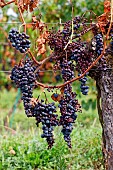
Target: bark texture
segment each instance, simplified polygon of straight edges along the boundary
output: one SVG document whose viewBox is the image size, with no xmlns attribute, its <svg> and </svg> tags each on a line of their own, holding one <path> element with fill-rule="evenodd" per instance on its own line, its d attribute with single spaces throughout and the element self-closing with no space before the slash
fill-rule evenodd
<svg viewBox="0 0 113 170">
<path fill-rule="evenodd" d="M 98 89 L 97 104 L 99 116 L 100 121 L 102 126 L 103 132 L 102 131 L 103 145 L 103 152 L 105 164 L 105 169 L 108 170 L 113 170 L 113 72 L 109 70 L 110 71 L 106 70 L 108 71 L 101 71 L 103 72 L 99 73 L 100 75 L 97 79 L 96 77 L 97 91 Z"/>
</svg>

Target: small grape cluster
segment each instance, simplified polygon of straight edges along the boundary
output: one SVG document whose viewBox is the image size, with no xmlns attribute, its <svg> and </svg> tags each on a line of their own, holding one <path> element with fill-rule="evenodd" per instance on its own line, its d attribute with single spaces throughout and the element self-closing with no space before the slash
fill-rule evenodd
<svg viewBox="0 0 113 170">
<path fill-rule="evenodd" d="M 62 53 L 70 39 L 70 37 L 72 33 L 73 32 L 73 40 L 74 39 L 78 38 L 79 37 L 80 37 L 79 31 L 80 25 L 81 17 L 78 17 L 78 16 L 74 18 L 73 21 L 73 30 L 72 32 L 72 20 L 68 21 L 64 24 L 64 27 L 62 31 L 60 30 L 59 30 L 56 32 L 52 30 L 51 32 L 50 30 L 50 34 L 48 38 L 48 43 L 50 47 L 53 51 L 54 48 L 54 52 L 58 53 L 56 52 L 58 52 Z M 73 43 L 74 45 L 74 42 Z"/>
<path fill-rule="evenodd" d="M 93 54 L 92 52 L 88 50 L 88 43 L 84 42 L 84 43 L 79 41 L 79 42 L 76 46 L 74 50 L 72 50 L 72 53 L 69 57 L 69 58 L 71 61 L 75 61 L 76 63 L 76 69 L 77 71 L 82 73 L 90 66 L 92 62 L 92 58 Z"/>
<path fill-rule="evenodd" d="M 89 86 L 86 85 L 86 83 L 88 79 L 85 75 L 84 77 L 78 80 L 82 83 L 81 84 L 80 88 L 83 95 L 87 95 L 88 94 Z M 80 74 L 79 75 L 80 77 Z"/>
<path fill-rule="evenodd" d="M 62 31 L 63 39 L 67 39 L 66 40 L 68 39 L 69 41 L 69 37 L 72 33 L 72 21 L 67 21 L 64 25 L 64 27 Z M 78 31 L 79 27 L 80 29 L 80 24 L 81 18 L 78 16 L 74 18 L 73 21 L 73 34 L 75 38 L 78 38 L 80 36 L 77 31 Z"/>
<path fill-rule="evenodd" d="M 100 56 L 103 50 L 103 37 L 101 33 L 97 33 L 99 34 L 95 35 L 96 43 L 96 52 L 97 56 Z M 104 54 L 101 59 L 99 61 L 98 70 L 106 70 L 106 60 Z"/>
<path fill-rule="evenodd" d="M 34 71 L 35 71 L 35 67 L 33 65 L 32 67 L 33 63 L 29 58 L 26 61 L 19 66 L 20 65 L 16 65 L 12 70 L 11 76 L 11 80 L 13 80 L 17 86 L 17 87 L 21 89 L 22 95 L 22 99 L 24 103 L 24 105 L 25 111 L 27 116 L 30 117 L 32 116 L 32 110 L 33 108 L 31 104 L 30 103 L 31 99 L 33 96 L 33 90 L 35 83 L 36 77 Z"/>
<path fill-rule="evenodd" d="M 9 34 L 8 38 L 12 44 L 13 48 L 14 47 L 22 53 L 25 53 L 30 47 L 31 41 L 30 43 L 29 36 L 30 35 L 26 35 L 23 31 L 23 33 L 19 33 L 19 31 L 14 28 L 12 28 L 9 32 Z"/>
<path fill-rule="evenodd" d="M 99 34 L 95 35 L 96 43 L 96 52 L 98 56 L 101 55 L 101 54 L 103 50 L 103 38 L 101 33 L 97 33 Z"/>
<path fill-rule="evenodd" d="M 78 60 L 81 56 L 81 51 L 79 47 L 77 47 L 73 52 L 70 57 L 70 60 L 75 60 L 73 61 L 78 62 Z"/>
<path fill-rule="evenodd" d="M 75 121 L 77 117 L 76 112 L 78 111 L 77 107 L 78 109 L 78 101 L 74 98 L 76 98 L 76 94 L 72 92 L 72 89 L 71 84 L 69 84 L 64 87 L 64 95 L 61 99 L 59 103 L 60 112 L 61 112 L 60 120 L 60 124 L 63 128 L 62 127 L 62 132 L 64 136 L 64 139 L 67 143 L 68 147 L 72 148 L 71 147 L 71 140 L 70 135 L 73 129 L 73 124 Z M 74 67 L 71 61 L 67 61 L 66 59 L 62 59 L 64 60 L 60 62 L 62 63 L 60 64 L 62 72 L 62 76 L 64 80 L 64 82 L 71 80 L 73 77 L 74 79 Z"/>
<path fill-rule="evenodd" d="M 61 74 L 62 72 L 62 77 L 65 81 L 65 82 L 72 79 L 73 77 L 74 79 L 74 64 L 73 66 L 72 61 L 68 61 L 68 63 L 64 58 L 64 62 L 63 60 L 62 64 L 60 64 L 62 70 Z M 65 63 L 65 61 L 66 61 L 66 62 Z"/>
<path fill-rule="evenodd" d="M 56 107 L 54 103 L 44 104 L 43 102 L 45 101 L 41 100 L 41 102 L 38 101 L 34 108 L 33 113 L 33 117 L 37 118 L 36 119 L 36 126 L 37 124 L 37 127 L 40 122 L 42 123 L 42 127 L 43 133 L 41 136 L 42 138 L 46 138 L 48 144 L 48 148 L 51 148 L 52 147 L 54 142 L 53 133 L 53 127 L 58 125 L 57 114 L 53 114 L 56 112 Z"/>
<path fill-rule="evenodd" d="M 59 101 L 59 106 L 61 114 L 60 119 L 60 125 L 62 125 L 63 129 L 62 127 L 62 132 L 64 136 L 64 139 L 67 143 L 68 147 L 72 148 L 71 147 L 71 139 L 70 134 L 72 133 L 73 127 L 73 122 L 74 124 L 77 117 L 77 114 L 76 116 L 78 101 L 74 98 L 76 98 L 76 94 L 72 92 L 72 88 L 70 84 L 68 85 L 66 85 L 64 91 L 64 95 L 60 102 Z"/>
</svg>

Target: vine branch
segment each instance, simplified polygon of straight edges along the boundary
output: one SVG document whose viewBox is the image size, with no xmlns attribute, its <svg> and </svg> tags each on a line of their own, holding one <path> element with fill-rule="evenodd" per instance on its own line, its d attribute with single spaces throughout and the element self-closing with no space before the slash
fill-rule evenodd
<svg viewBox="0 0 113 170">
<path fill-rule="evenodd" d="M 6 3 L 3 5 L 1 5 L 2 8 L 5 7 L 5 6 L 15 2 L 15 0 L 11 0 L 13 1 L 10 1 Z"/>
<path fill-rule="evenodd" d="M 26 24 L 24 18 L 22 14 L 21 9 L 18 3 L 17 1 L 17 3 L 18 9 L 20 14 L 20 18 L 21 18 L 23 24 L 22 24 L 24 27 L 24 31 L 26 34 Z"/>
</svg>

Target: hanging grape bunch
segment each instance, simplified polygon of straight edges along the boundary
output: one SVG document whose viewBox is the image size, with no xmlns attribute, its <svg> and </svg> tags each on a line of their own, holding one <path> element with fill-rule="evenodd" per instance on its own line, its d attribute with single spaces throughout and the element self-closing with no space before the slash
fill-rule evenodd
<svg viewBox="0 0 113 170">
<path fill-rule="evenodd" d="M 53 133 L 52 133 L 54 129 L 53 128 L 54 126 L 58 126 L 57 114 L 54 114 L 56 111 L 57 113 L 55 103 L 44 104 L 44 102 L 42 99 L 39 103 L 38 101 L 36 105 L 34 108 L 33 115 L 36 119 L 36 125 L 38 126 L 40 122 L 42 123 L 42 127 L 43 133 L 41 136 L 42 138 L 46 138 L 48 144 L 48 148 L 51 148 L 52 147 L 54 142 Z"/>
<path fill-rule="evenodd" d="M 23 31 L 23 33 L 19 33 L 19 31 L 14 28 L 10 30 L 8 39 L 9 39 L 12 44 L 12 46 L 16 48 L 16 49 L 20 51 L 20 53 L 25 53 L 30 47 L 31 41 L 30 43 L 29 36 L 30 35 L 26 35 Z"/>
<path fill-rule="evenodd" d="M 35 84 L 36 76 L 34 73 L 35 69 L 34 65 L 33 67 L 33 63 L 29 58 L 24 62 L 20 64 L 22 65 L 17 65 L 12 69 L 11 80 L 13 80 L 18 88 L 20 88 L 22 93 L 22 99 L 24 104 L 25 112 L 28 117 L 32 117 L 32 107 L 30 103 L 31 100 L 33 96 L 33 89 Z"/>
</svg>

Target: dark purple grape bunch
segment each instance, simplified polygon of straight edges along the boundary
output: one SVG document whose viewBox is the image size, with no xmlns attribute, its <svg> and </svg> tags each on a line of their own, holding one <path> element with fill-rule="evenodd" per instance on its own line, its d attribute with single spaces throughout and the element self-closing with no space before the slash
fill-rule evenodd
<svg viewBox="0 0 113 170">
<path fill-rule="evenodd" d="M 30 47 L 31 41 L 30 43 L 29 36 L 30 35 L 28 35 L 23 32 L 24 33 L 19 33 L 19 31 L 14 28 L 13 28 L 9 31 L 9 35 L 8 38 L 12 44 L 13 48 L 14 47 L 22 53 L 25 53 Z"/>
<path fill-rule="evenodd" d="M 99 34 L 95 35 L 96 43 L 96 52 L 98 56 L 101 55 L 101 54 L 103 50 L 103 37 L 101 33 L 97 33 Z"/>
<path fill-rule="evenodd" d="M 15 83 L 17 87 L 21 89 L 22 94 L 22 98 L 24 105 L 25 111 L 27 116 L 30 117 L 32 116 L 33 106 L 31 104 L 31 100 L 33 97 L 33 91 L 35 84 L 36 77 L 34 71 L 35 71 L 35 67 L 33 66 L 33 62 L 28 58 L 21 66 L 17 65 L 12 69 L 11 77 L 10 77 Z"/>
<path fill-rule="evenodd" d="M 38 127 L 39 123 L 42 123 L 42 127 L 43 133 L 41 136 L 42 138 L 46 138 L 48 144 L 48 148 L 51 148 L 52 147 L 54 143 L 53 130 L 54 130 L 53 127 L 58 125 L 57 114 L 54 114 L 56 111 L 57 113 L 56 108 L 56 107 L 54 103 L 44 104 L 44 103 L 43 99 L 41 102 L 37 102 L 37 104 L 35 106 L 34 110 L 33 115 L 36 119 L 36 124 Z"/>
<path fill-rule="evenodd" d="M 92 58 L 93 54 L 92 52 L 87 49 L 89 49 L 88 47 L 88 43 L 86 42 L 82 43 L 84 42 L 80 42 L 76 44 L 76 46 L 72 51 L 72 53 L 69 58 L 71 61 L 75 61 L 76 62 L 75 65 L 76 69 L 78 72 L 82 72 L 82 73 L 86 71 L 89 66 L 90 66 L 92 62 Z"/>
<path fill-rule="evenodd" d="M 78 45 L 78 48 L 77 46 L 75 50 L 74 48 L 72 55 L 70 56 L 70 60 L 74 60 L 75 62 L 79 62 L 78 61 L 81 56 L 81 52 L 82 53 L 81 49 Z"/>
<path fill-rule="evenodd" d="M 76 98 L 76 94 L 72 92 L 72 88 L 69 83 L 67 86 L 66 84 L 64 91 L 64 95 L 62 99 L 60 100 L 59 105 L 60 110 L 61 114 L 60 119 L 60 125 L 62 126 L 62 130 L 61 132 L 63 133 L 64 139 L 70 149 L 71 147 L 71 138 L 70 136 L 72 132 L 73 128 L 73 123 L 75 123 L 75 121 L 77 117 L 76 111 L 77 112 L 78 110 L 77 109 L 78 101 L 74 98 Z"/>
<path fill-rule="evenodd" d="M 87 95 L 89 90 L 89 86 L 86 85 L 88 78 L 87 79 L 86 75 L 82 78 L 78 80 L 81 82 L 80 88 L 83 95 Z M 77 75 L 80 76 L 80 75 L 81 74 Z"/>
<path fill-rule="evenodd" d="M 63 31 L 62 29 L 63 39 L 68 39 L 69 37 L 72 33 L 72 21 L 67 21 L 64 26 Z M 76 39 L 77 38 L 80 36 L 77 32 L 80 27 L 80 24 L 81 18 L 78 16 L 74 18 L 73 21 L 73 33 Z"/>
<path fill-rule="evenodd" d="M 73 61 L 67 61 L 64 57 L 63 60 L 60 64 L 61 69 L 62 77 L 63 78 L 65 82 L 74 78 L 74 66 L 72 62 Z"/>
<path fill-rule="evenodd" d="M 69 148 L 70 147 L 71 149 L 71 139 L 70 135 L 71 135 L 73 128 L 73 124 L 75 121 L 77 117 L 76 113 L 77 111 L 78 101 L 74 98 L 76 98 L 76 94 L 72 92 L 72 89 L 71 84 L 69 84 L 64 87 L 64 95 L 60 101 L 59 104 L 60 111 L 61 113 L 60 120 L 60 124 L 62 127 L 62 131 L 64 138 L 64 139 L 66 142 Z M 72 62 L 73 61 L 69 61 L 65 59 L 61 60 L 60 66 L 62 71 L 61 74 L 62 72 L 62 77 L 64 81 L 65 82 L 66 82 L 72 79 L 73 77 L 74 79 L 74 66 Z"/>
<path fill-rule="evenodd" d="M 100 56 L 103 50 L 103 45 L 104 47 L 103 42 L 103 37 L 101 33 L 97 33 L 99 34 L 95 35 L 96 45 L 96 52 L 97 56 Z M 99 64 L 98 69 L 101 70 L 106 70 L 106 60 L 104 54 L 100 60 L 99 59 Z"/>
</svg>

